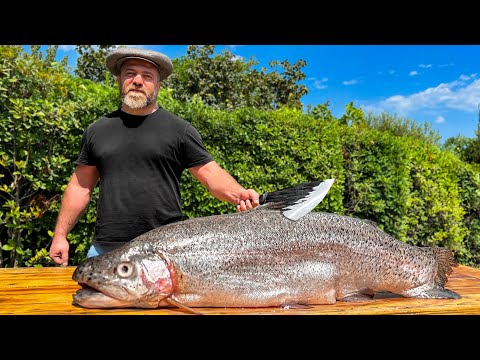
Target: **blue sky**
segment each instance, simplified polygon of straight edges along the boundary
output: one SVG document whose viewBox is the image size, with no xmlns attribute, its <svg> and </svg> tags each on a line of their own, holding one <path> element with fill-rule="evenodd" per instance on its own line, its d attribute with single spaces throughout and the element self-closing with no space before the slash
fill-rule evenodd
<svg viewBox="0 0 480 360">
<path fill-rule="evenodd" d="M 459 134 L 473 138 L 477 129 L 479 118 L 480 90 L 480 45 L 216 45 L 216 51 L 220 52 L 225 48 L 237 55 L 246 59 L 253 58 L 260 62 L 260 66 L 268 67 L 268 61 L 288 59 L 291 64 L 302 58 L 308 65 L 302 69 L 307 77 L 304 83 L 310 92 L 301 99 L 304 106 L 330 102 L 330 108 L 335 116 L 339 117 L 344 113 L 345 105 L 351 101 L 368 112 L 386 112 L 411 119 L 421 123 L 428 122 L 439 132 L 443 140 Z M 160 51 L 173 58 L 185 55 L 187 45 L 130 45 Z M 68 55 L 70 64 L 74 69 L 77 56 L 72 45 L 59 45 L 58 57 Z"/>
</svg>

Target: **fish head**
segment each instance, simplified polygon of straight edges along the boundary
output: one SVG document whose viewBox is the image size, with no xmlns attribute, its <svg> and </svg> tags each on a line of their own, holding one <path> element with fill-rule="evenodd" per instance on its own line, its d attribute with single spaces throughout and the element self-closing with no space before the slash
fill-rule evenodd
<svg viewBox="0 0 480 360">
<path fill-rule="evenodd" d="M 71 278 L 83 287 L 73 295 L 74 303 L 87 308 L 115 308 L 124 307 L 157 308 L 162 300 L 172 295 L 174 290 L 173 264 L 162 254 L 156 253 L 149 256 L 141 255 L 134 251 L 127 253 L 121 253 L 118 249 L 106 254 L 89 258 L 77 266 Z"/>
</svg>

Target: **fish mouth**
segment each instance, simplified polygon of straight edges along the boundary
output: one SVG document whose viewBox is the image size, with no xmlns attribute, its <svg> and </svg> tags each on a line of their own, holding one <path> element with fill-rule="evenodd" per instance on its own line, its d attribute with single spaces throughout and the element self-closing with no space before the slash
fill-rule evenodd
<svg viewBox="0 0 480 360">
<path fill-rule="evenodd" d="M 126 307 L 131 306 L 130 302 L 116 298 L 106 294 L 105 293 L 94 288 L 85 283 L 78 283 L 81 287 L 81 289 L 77 290 L 76 293 L 72 295 L 73 299 L 73 303 L 82 307 L 89 308 L 111 308 Z"/>
</svg>

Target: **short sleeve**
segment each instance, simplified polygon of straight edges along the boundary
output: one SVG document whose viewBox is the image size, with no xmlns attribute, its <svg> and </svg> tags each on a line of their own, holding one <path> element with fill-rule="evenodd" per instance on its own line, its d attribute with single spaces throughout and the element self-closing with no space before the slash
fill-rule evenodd
<svg viewBox="0 0 480 360">
<path fill-rule="evenodd" d="M 197 130 L 189 123 L 186 128 L 184 139 L 183 147 L 183 151 L 182 164 L 185 168 L 189 168 L 205 164 L 214 160 L 206 149 L 203 143 L 201 136 Z"/>
<path fill-rule="evenodd" d="M 77 159 L 74 163 L 77 165 L 84 165 L 95 166 L 96 162 L 93 157 L 90 149 L 91 147 L 89 135 L 89 128 L 87 128 L 84 132 L 82 137 L 81 144 L 81 148 L 80 153 Z"/>
</svg>

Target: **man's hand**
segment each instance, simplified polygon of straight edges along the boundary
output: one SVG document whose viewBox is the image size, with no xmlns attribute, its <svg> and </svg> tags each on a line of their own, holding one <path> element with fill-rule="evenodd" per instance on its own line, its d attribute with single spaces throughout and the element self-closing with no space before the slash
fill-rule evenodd
<svg viewBox="0 0 480 360">
<path fill-rule="evenodd" d="M 59 237 L 54 237 L 52 241 L 52 246 L 51 244 L 49 255 L 56 264 L 64 266 L 68 266 L 68 259 L 69 245 L 65 237 Z"/>
<path fill-rule="evenodd" d="M 248 190 L 244 190 L 239 194 L 240 202 L 237 206 L 237 212 L 249 210 L 258 206 L 259 204 L 259 195 L 255 190 L 251 189 L 246 189 Z"/>
</svg>

